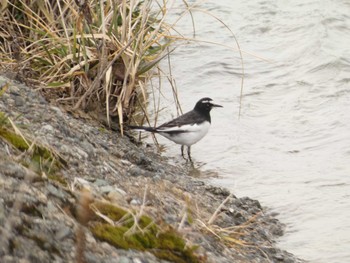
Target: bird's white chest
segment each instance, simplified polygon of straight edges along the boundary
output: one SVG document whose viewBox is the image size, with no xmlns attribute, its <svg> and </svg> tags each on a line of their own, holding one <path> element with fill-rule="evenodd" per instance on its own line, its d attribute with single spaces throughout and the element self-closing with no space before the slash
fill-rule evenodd
<svg viewBox="0 0 350 263">
<path fill-rule="evenodd" d="M 170 129 L 174 131 L 175 132 L 171 134 L 164 132 L 159 131 L 159 134 L 178 144 L 183 145 L 190 146 L 196 143 L 204 137 L 208 132 L 210 127 L 210 122 L 206 121 L 200 124 L 186 125 L 179 127 L 175 127 L 165 130 L 169 132 Z M 177 129 L 180 132 L 176 133 Z"/>
</svg>

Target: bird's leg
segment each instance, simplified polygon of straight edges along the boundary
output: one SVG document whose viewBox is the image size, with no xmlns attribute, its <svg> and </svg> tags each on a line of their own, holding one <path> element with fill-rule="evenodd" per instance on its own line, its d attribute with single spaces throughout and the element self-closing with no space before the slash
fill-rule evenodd
<svg viewBox="0 0 350 263">
<path fill-rule="evenodd" d="M 184 145 L 181 145 L 181 154 L 184 159 L 186 159 L 184 155 Z"/>
<path fill-rule="evenodd" d="M 192 164 L 193 162 L 191 158 L 191 146 L 188 146 L 188 152 L 187 150 L 189 160 Z"/>
</svg>

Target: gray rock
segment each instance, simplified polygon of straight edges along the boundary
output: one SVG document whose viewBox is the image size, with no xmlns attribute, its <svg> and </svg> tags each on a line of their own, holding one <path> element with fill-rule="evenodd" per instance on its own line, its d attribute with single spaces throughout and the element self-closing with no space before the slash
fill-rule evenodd
<svg viewBox="0 0 350 263">
<path fill-rule="evenodd" d="M 96 155 L 95 153 L 95 149 L 92 144 L 88 142 L 85 139 L 81 144 L 81 146 L 88 155 L 91 158 L 95 156 Z"/>
<path fill-rule="evenodd" d="M 43 131 L 49 133 L 53 134 L 55 130 L 50 124 L 47 124 L 43 126 L 42 129 Z"/>
<path fill-rule="evenodd" d="M 114 191 L 114 187 L 109 185 L 105 185 L 105 186 L 100 187 L 100 192 L 103 194 L 107 194 L 112 191 Z"/>
<path fill-rule="evenodd" d="M 104 186 L 108 186 L 109 183 L 105 180 L 98 178 L 92 183 L 96 186 L 99 187 Z"/>
<path fill-rule="evenodd" d="M 8 162 L 2 163 L 1 161 L 0 165 L 2 173 L 4 173 L 5 176 L 8 176 L 13 177 L 19 179 L 24 179 L 27 173 L 26 172 L 24 168 L 17 164 L 12 162 Z"/>
<path fill-rule="evenodd" d="M 64 116 L 60 108 L 53 106 L 50 107 L 53 112 L 54 110 L 54 114 L 60 118 L 64 118 Z"/>
<path fill-rule="evenodd" d="M 132 166 L 129 170 L 128 172 L 130 176 L 136 177 L 141 176 L 144 174 L 144 171 L 140 168 L 136 166 Z"/>
<path fill-rule="evenodd" d="M 23 98 L 19 96 L 15 96 L 14 101 L 15 106 L 20 107 L 22 107 L 24 104 L 24 100 Z"/>
<path fill-rule="evenodd" d="M 135 206 L 139 206 L 143 203 L 139 200 L 137 199 L 132 199 L 130 202 L 130 204 Z"/>
<path fill-rule="evenodd" d="M 118 263 L 130 263 L 131 262 L 128 257 L 122 256 L 118 258 Z"/>
<path fill-rule="evenodd" d="M 65 195 L 63 191 L 61 190 L 60 190 L 51 184 L 48 184 L 46 189 L 47 189 L 49 193 L 56 197 L 61 199 L 65 199 Z"/>
<path fill-rule="evenodd" d="M 61 226 L 63 227 L 60 227 L 56 233 L 55 237 L 56 237 L 57 240 L 61 240 L 66 238 L 72 235 L 73 233 L 71 229 L 72 228 L 70 228 L 66 226 Z"/>
</svg>

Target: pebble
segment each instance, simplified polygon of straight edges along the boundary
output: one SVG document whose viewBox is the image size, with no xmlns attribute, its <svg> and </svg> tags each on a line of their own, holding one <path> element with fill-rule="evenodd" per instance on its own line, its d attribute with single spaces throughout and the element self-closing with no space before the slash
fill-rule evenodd
<svg viewBox="0 0 350 263">
<path fill-rule="evenodd" d="M 120 194 L 124 196 L 127 194 L 125 191 L 119 188 L 115 187 L 114 190 Z"/>
<path fill-rule="evenodd" d="M 14 100 L 15 106 L 20 107 L 22 107 L 24 104 L 24 100 L 23 98 L 19 96 L 15 96 Z"/>
<path fill-rule="evenodd" d="M 57 189 L 56 187 L 51 184 L 48 184 L 47 187 L 47 191 L 48 189 L 49 193 L 56 197 L 61 199 L 65 199 L 65 196 L 62 190 Z"/>
<path fill-rule="evenodd" d="M 116 201 L 120 200 L 124 197 L 121 193 L 120 195 L 120 192 L 114 190 L 110 191 L 107 195 L 108 199 L 112 201 Z"/>
<path fill-rule="evenodd" d="M 98 178 L 92 183 L 96 186 L 99 187 L 104 186 L 108 186 L 109 184 L 106 180 Z"/>
<path fill-rule="evenodd" d="M 80 160 L 84 159 L 88 159 L 89 156 L 88 153 L 87 153 L 80 148 L 76 147 L 75 146 L 75 150 L 74 148 L 76 154 Z"/>
<path fill-rule="evenodd" d="M 47 133 L 52 133 L 53 134 L 55 130 L 50 124 L 47 124 L 43 126 L 42 129 L 44 131 L 49 132 Z"/>
<path fill-rule="evenodd" d="M 140 206 L 141 205 L 141 201 L 137 199 L 132 199 L 130 202 L 130 204 L 136 206 Z"/>
<path fill-rule="evenodd" d="M 114 188 L 114 187 L 110 185 L 106 185 L 101 187 L 100 188 L 100 192 L 103 194 L 107 194 L 115 189 Z"/>
<path fill-rule="evenodd" d="M 85 140 L 80 144 L 80 145 L 88 155 L 90 158 L 95 157 L 96 153 L 95 155 L 95 150 L 92 144 Z"/>
<path fill-rule="evenodd" d="M 130 173 L 128 174 L 134 177 L 142 176 L 144 172 L 142 169 L 136 166 L 132 166 L 129 170 L 128 172 Z"/>
<path fill-rule="evenodd" d="M 72 231 L 69 227 L 63 226 L 56 232 L 55 236 L 57 240 L 61 240 L 66 238 L 70 236 L 71 234 L 72 236 Z"/>
<path fill-rule="evenodd" d="M 20 166 L 16 164 L 11 162 L 6 162 L 8 163 L 1 163 L 1 169 L 6 176 L 14 177 L 15 178 L 20 179 L 24 179 L 26 175 L 26 171 Z"/>
<path fill-rule="evenodd" d="M 47 207 L 46 207 L 49 214 L 53 214 L 58 212 L 58 210 L 56 206 L 54 205 L 52 201 L 48 201 L 47 203 Z"/>
<path fill-rule="evenodd" d="M 118 258 L 118 263 L 130 263 L 130 262 L 129 258 L 125 257 L 126 256 L 122 256 Z"/>
<path fill-rule="evenodd" d="M 55 115 L 61 118 L 64 118 L 64 116 L 60 108 L 53 106 L 49 107 L 51 108 L 51 110 L 55 112 Z"/>
</svg>

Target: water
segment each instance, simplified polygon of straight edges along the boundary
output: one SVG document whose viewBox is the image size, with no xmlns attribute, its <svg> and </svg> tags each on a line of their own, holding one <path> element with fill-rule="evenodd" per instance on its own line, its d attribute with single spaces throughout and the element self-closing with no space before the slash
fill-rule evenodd
<svg viewBox="0 0 350 263">
<path fill-rule="evenodd" d="M 172 55 L 171 67 L 179 92 L 179 97 L 184 111 L 190 110 L 198 99 L 209 96 L 225 108 L 212 110 L 212 127 L 207 137 L 192 147 L 192 155 L 198 168 L 204 175 L 213 170 L 220 176 L 210 179 L 212 183 L 230 188 L 237 196 L 248 196 L 260 200 L 262 204 L 279 213 L 278 217 L 286 226 L 286 233 L 279 241 L 279 246 L 310 262 L 349 262 L 350 258 L 350 62 L 350 2 L 346 0 L 248 1 L 220 0 L 201 4 L 199 8 L 208 10 L 231 28 L 244 52 L 245 74 L 241 116 L 238 120 L 241 71 L 239 56 L 234 39 L 221 23 L 213 17 L 194 10 L 197 39 L 221 43 L 232 48 L 198 42 L 179 47 Z M 159 124 L 170 119 L 175 112 L 171 94 L 164 79 L 161 90 L 165 97 L 162 104 L 166 108 L 161 111 Z M 158 136 L 160 142 L 166 146 L 165 156 L 174 156 L 174 162 L 182 164 L 179 147 Z M 192 37 L 192 26 L 188 16 L 177 25 L 185 36 Z"/>
</svg>

